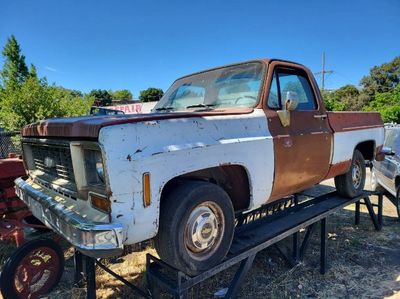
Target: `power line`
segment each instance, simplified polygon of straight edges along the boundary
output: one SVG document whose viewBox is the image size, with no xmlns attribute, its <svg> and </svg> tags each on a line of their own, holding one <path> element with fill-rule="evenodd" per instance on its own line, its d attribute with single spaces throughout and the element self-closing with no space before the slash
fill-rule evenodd
<svg viewBox="0 0 400 299">
<path fill-rule="evenodd" d="M 325 74 L 331 74 L 335 71 L 331 70 L 325 70 L 325 52 L 323 52 L 322 55 L 322 68 L 321 72 L 316 72 L 315 75 L 317 75 L 321 74 L 321 90 L 324 90 L 325 78 Z"/>
</svg>

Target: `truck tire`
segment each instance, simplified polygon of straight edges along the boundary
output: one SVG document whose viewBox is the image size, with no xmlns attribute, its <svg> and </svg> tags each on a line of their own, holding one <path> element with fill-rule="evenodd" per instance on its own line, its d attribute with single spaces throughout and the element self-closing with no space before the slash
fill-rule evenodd
<svg viewBox="0 0 400 299">
<path fill-rule="evenodd" d="M 364 188 L 366 176 L 365 160 L 361 152 L 356 149 L 354 151 L 350 169 L 344 174 L 335 177 L 335 184 L 337 191 L 340 196 L 351 198 L 355 197 L 361 194 Z"/>
<path fill-rule="evenodd" d="M 222 261 L 226 255 L 231 245 L 234 231 L 234 211 L 232 203 L 227 193 L 220 187 L 211 183 L 200 181 L 186 181 L 162 199 L 158 234 L 155 238 L 155 247 L 161 259 L 178 269 L 189 275 L 194 276 L 212 267 Z"/>
</svg>

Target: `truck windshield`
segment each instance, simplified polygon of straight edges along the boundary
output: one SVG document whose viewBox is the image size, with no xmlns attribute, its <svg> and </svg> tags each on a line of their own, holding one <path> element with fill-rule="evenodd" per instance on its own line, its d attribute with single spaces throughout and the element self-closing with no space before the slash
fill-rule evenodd
<svg viewBox="0 0 400 299">
<path fill-rule="evenodd" d="M 258 101 L 263 76 L 264 66 L 259 62 L 249 62 L 251 63 L 240 64 L 216 69 L 199 73 L 179 79 L 171 86 L 157 104 L 153 110 L 158 112 L 191 111 L 201 111 L 219 108 L 250 107 L 254 107 Z"/>
</svg>

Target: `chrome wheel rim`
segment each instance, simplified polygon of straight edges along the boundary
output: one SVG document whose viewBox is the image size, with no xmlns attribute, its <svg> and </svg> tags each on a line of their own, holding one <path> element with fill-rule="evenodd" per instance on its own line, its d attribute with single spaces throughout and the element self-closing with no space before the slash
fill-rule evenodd
<svg viewBox="0 0 400 299">
<path fill-rule="evenodd" d="M 195 207 L 190 214 L 185 229 L 185 233 L 184 240 L 187 251 L 194 259 L 203 260 L 209 258 L 217 249 L 220 245 L 225 228 L 225 224 L 222 210 L 215 202 L 207 201 Z"/>
<path fill-rule="evenodd" d="M 360 187 L 362 179 L 362 167 L 360 162 L 358 161 L 357 161 L 353 164 L 352 173 L 352 179 L 354 188 L 357 189 Z"/>
</svg>

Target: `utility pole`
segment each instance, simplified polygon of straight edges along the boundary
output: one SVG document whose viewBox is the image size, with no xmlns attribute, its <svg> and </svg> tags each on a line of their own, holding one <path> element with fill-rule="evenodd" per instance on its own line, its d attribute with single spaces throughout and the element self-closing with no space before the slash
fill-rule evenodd
<svg viewBox="0 0 400 299">
<path fill-rule="evenodd" d="M 333 72 L 333 70 L 325 70 L 325 52 L 323 52 L 322 55 L 322 68 L 321 72 L 317 72 L 314 74 L 321 74 L 321 90 L 324 90 L 325 78 L 325 74 L 332 74 Z"/>
</svg>

